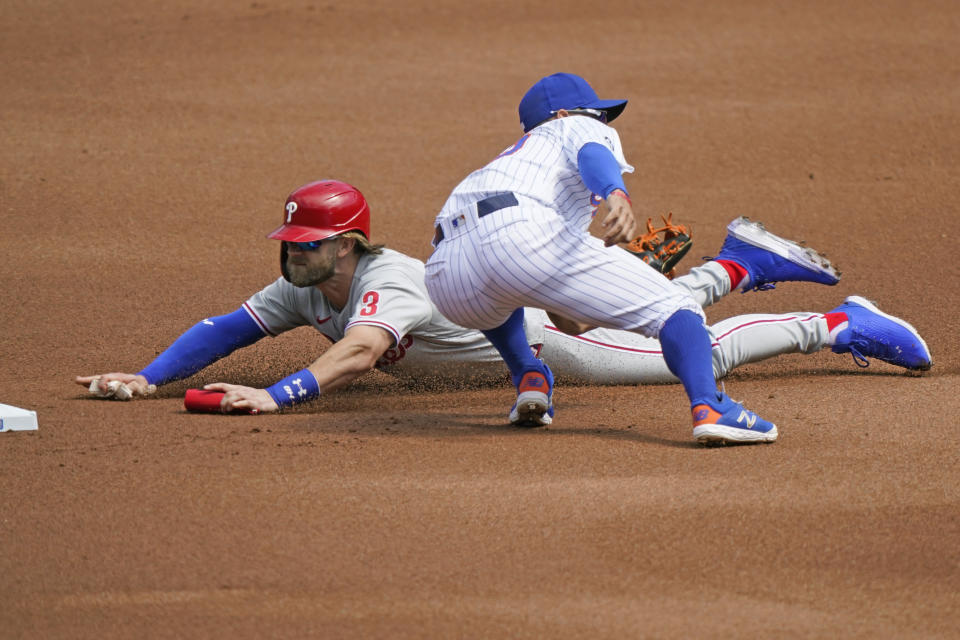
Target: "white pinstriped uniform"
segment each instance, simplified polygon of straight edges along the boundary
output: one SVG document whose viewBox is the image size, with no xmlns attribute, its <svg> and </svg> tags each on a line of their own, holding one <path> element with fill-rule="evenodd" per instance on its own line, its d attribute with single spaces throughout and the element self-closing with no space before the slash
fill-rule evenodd
<svg viewBox="0 0 960 640">
<path fill-rule="evenodd" d="M 442 316 L 429 299 L 424 284 L 424 265 L 419 260 L 385 249 L 382 255 L 365 255 L 358 264 L 345 307 L 336 309 L 316 287 L 299 288 L 280 278 L 249 298 L 243 306 L 266 335 L 274 336 L 300 326 L 310 326 L 337 342 L 355 325 L 375 326 L 392 334 L 394 342 L 377 364 L 379 369 L 403 379 L 422 380 L 429 377 L 458 382 L 501 380 L 507 373 L 501 356 L 479 331 L 458 327 Z M 525 329 L 528 341 L 561 380 L 600 384 L 650 384 L 678 382 L 665 365 L 658 340 L 629 332 L 597 328 L 580 336 L 568 336 L 552 326 L 543 310 L 528 308 L 525 313 Z M 724 320 L 708 328 L 712 338 L 714 373 L 719 379 L 737 366 L 786 353 L 812 353 L 827 345 L 828 333 L 822 313 L 796 313 L 792 314 L 741 316 Z M 705 307 L 730 293 L 729 279 L 722 267 L 710 261 L 673 281 Z"/>
<path fill-rule="evenodd" d="M 601 200 L 582 182 L 577 163 L 578 152 L 588 141 L 604 145 L 613 153 L 623 173 L 634 170 L 626 161 L 616 130 L 588 116 L 572 116 L 553 120 L 535 128 L 481 170 L 472 173 L 456 187 L 434 222 L 444 234 L 426 265 L 426 282 L 431 298 L 443 314 L 459 325 L 484 330 L 500 326 L 518 306 L 539 307 L 594 326 L 623 329 L 657 337 L 664 322 L 679 309 L 688 309 L 702 316 L 702 310 L 685 290 L 619 247 L 606 247 L 587 230 Z M 480 218 L 475 203 L 501 193 L 513 193 L 519 205 L 501 209 Z"/>
</svg>

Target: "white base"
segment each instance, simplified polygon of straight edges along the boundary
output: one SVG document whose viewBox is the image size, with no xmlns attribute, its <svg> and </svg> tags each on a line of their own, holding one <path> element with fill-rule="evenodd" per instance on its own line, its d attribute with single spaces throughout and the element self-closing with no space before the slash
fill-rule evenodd
<svg viewBox="0 0 960 640">
<path fill-rule="evenodd" d="M 0 404 L 0 432 L 11 431 L 25 431 L 38 430 L 37 416 L 35 411 L 27 410 L 4 404 Z"/>
</svg>

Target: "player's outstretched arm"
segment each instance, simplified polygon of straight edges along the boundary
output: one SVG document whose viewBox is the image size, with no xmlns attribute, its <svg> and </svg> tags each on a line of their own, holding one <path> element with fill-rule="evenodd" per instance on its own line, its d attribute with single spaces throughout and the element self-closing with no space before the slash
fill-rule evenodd
<svg viewBox="0 0 960 640">
<path fill-rule="evenodd" d="M 240 308 L 231 314 L 205 319 L 188 330 L 143 370 L 135 374 L 115 372 L 93 376 L 78 376 L 75 380 L 77 384 L 87 386 L 90 393 L 98 397 L 127 400 L 152 394 L 157 387 L 169 382 L 187 377 L 240 348 L 252 344 L 266 335 L 261 328 L 244 309 Z"/>
<path fill-rule="evenodd" d="M 291 375 L 265 389 L 259 389 L 223 383 L 207 384 L 203 389 L 225 393 L 219 406 L 222 412 L 245 411 L 252 413 L 267 413 L 310 400 L 347 384 L 373 369 L 379 359 L 393 343 L 393 336 L 386 330 L 368 325 L 356 325 L 347 330 L 343 339 L 335 343 L 307 368 Z"/>
<path fill-rule="evenodd" d="M 319 358 L 309 366 L 323 392 L 331 391 L 348 384 L 357 378 L 369 372 L 375 367 L 377 362 L 394 343 L 393 335 L 384 329 L 370 325 L 357 324 L 345 331 L 344 338 L 334 344 Z"/>
</svg>

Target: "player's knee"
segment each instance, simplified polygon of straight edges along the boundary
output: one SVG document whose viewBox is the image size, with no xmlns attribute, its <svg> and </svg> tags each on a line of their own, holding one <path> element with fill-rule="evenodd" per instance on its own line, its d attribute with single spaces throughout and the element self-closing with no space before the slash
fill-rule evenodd
<svg viewBox="0 0 960 640">
<path fill-rule="evenodd" d="M 667 311 L 664 317 L 668 318 L 681 311 L 688 311 L 693 313 L 700 317 L 705 323 L 706 317 L 702 307 L 688 290 L 677 287 L 676 294 L 667 305 Z"/>
<path fill-rule="evenodd" d="M 685 296 L 682 298 L 678 298 L 661 316 L 661 321 L 657 329 L 657 335 L 653 337 L 659 337 L 667 325 L 681 325 L 685 327 L 689 327 L 694 325 L 706 327 L 706 318 L 702 308 L 690 297 Z"/>
</svg>

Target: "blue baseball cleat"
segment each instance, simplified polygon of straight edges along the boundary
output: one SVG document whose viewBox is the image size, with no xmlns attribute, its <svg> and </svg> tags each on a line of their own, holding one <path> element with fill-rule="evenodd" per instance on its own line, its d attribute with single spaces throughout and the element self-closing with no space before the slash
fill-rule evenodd
<svg viewBox="0 0 960 640">
<path fill-rule="evenodd" d="M 861 296 L 850 296 L 831 313 L 843 312 L 847 317 L 847 327 L 838 332 L 831 350 L 836 353 L 851 353 L 856 364 L 862 367 L 869 367 L 868 357 L 913 370 L 929 370 L 932 365 L 931 355 L 925 342 L 913 326 L 905 321 L 882 312 L 873 304 Z"/>
<path fill-rule="evenodd" d="M 776 441 L 778 434 L 776 425 L 761 418 L 730 398 L 725 394 L 721 393 L 718 400 L 699 403 L 693 406 L 691 410 L 694 424 L 693 435 L 697 442 L 704 444 L 744 443 L 768 443 Z"/>
<path fill-rule="evenodd" d="M 840 274 L 825 257 L 814 250 L 782 238 L 766 230 L 761 223 L 751 221 L 745 217 L 741 217 L 728 224 L 728 234 L 719 254 L 713 259 L 731 261 L 741 265 L 749 274 L 739 286 L 742 292 L 773 289 L 776 282 L 793 281 L 813 282 L 828 285 L 836 285 L 840 279 Z"/>
<path fill-rule="evenodd" d="M 545 363 L 544 366 L 545 374 L 535 371 L 525 373 L 517 386 L 518 394 L 517 400 L 511 409 L 509 419 L 511 423 L 518 426 L 537 427 L 551 424 L 554 414 L 552 395 L 554 380 L 552 372 Z"/>
</svg>

